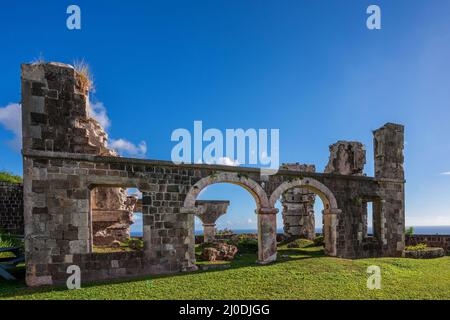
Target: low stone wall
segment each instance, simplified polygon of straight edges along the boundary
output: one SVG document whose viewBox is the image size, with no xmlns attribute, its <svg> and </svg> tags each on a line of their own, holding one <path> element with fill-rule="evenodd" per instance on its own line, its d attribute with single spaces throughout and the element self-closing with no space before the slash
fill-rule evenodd
<svg viewBox="0 0 450 320">
<path fill-rule="evenodd" d="M 23 188 L 22 184 L 18 184 L 5 182 L 0 182 L 0 229 L 1 229 L 14 234 L 23 235 L 24 233 L 24 226 L 23 203 Z"/>
<path fill-rule="evenodd" d="M 440 247 L 444 249 L 446 254 L 450 254 L 450 235 L 413 235 L 411 236 L 406 236 L 405 238 L 405 242 L 406 246 L 411 246 L 423 243 L 427 244 L 427 246 L 432 247 Z"/>
<path fill-rule="evenodd" d="M 77 265 L 82 270 L 81 277 L 81 284 L 101 280 L 105 280 L 123 278 L 131 278 L 146 275 L 150 273 L 157 274 L 158 270 L 149 266 L 150 264 L 144 256 L 143 251 L 132 251 L 128 252 L 96 253 L 85 254 L 63 255 L 51 257 L 53 262 L 50 266 L 52 273 L 52 280 L 54 284 L 60 284 L 65 283 L 70 274 L 67 273 L 67 268 L 71 265 Z M 40 285 L 40 283 L 29 283 L 32 285 Z"/>
<path fill-rule="evenodd" d="M 405 250 L 403 253 L 403 257 L 407 258 L 422 259 L 430 259 L 442 257 L 445 255 L 445 251 L 441 248 L 427 248 L 424 250 L 415 250 L 409 251 Z"/>
</svg>

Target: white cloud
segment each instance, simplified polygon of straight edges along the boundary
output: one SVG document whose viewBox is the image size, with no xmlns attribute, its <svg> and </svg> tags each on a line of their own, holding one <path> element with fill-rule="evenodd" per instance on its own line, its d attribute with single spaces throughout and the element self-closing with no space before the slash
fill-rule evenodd
<svg viewBox="0 0 450 320">
<path fill-rule="evenodd" d="M 251 220 L 250 217 L 247 221 L 248 224 L 253 224 L 252 218 Z"/>
<path fill-rule="evenodd" d="M 0 108 L 0 123 L 6 130 L 11 131 L 14 135 L 14 137 L 9 143 L 12 147 L 18 151 L 20 151 L 22 143 L 22 136 L 21 113 L 21 105 L 17 103 L 9 103 L 6 107 Z"/>
<path fill-rule="evenodd" d="M 219 157 L 219 158 L 215 160 L 215 163 L 221 165 L 234 166 L 238 166 L 241 164 L 236 160 L 232 160 L 231 158 L 227 157 Z"/>
<path fill-rule="evenodd" d="M 145 141 L 142 141 L 137 145 L 127 140 L 121 138 L 116 140 L 115 139 L 111 139 L 110 143 L 108 143 L 108 147 L 109 147 L 119 153 L 120 155 L 125 156 L 140 157 L 144 157 L 147 151 L 147 146 Z"/>
<path fill-rule="evenodd" d="M 106 130 L 110 127 L 111 123 L 111 122 L 107 114 L 106 109 L 103 103 L 101 102 L 97 102 L 95 103 L 89 102 L 88 108 L 88 112 L 91 117 L 98 121 L 101 126 Z"/>
<path fill-rule="evenodd" d="M 450 171 L 446 172 L 442 172 L 441 175 L 450 175 Z"/>
<path fill-rule="evenodd" d="M 122 156 L 139 157 L 145 157 L 147 150 L 147 146 L 145 141 L 142 141 L 137 145 L 123 138 L 117 139 L 110 139 L 108 146 L 109 147 L 117 152 Z M 99 122 L 99 123 L 106 131 L 111 125 L 111 121 L 108 116 L 106 108 L 102 102 L 97 102 L 95 103 L 89 102 L 89 106 L 88 111 L 90 116 Z"/>
</svg>

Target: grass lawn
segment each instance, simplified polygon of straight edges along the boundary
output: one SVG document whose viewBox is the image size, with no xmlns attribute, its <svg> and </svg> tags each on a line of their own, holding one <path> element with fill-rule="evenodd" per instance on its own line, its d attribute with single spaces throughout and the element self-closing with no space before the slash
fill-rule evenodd
<svg viewBox="0 0 450 320">
<path fill-rule="evenodd" d="M 382 258 L 349 260 L 324 256 L 322 247 L 291 249 L 281 246 L 279 250 L 279 261 L 269 265 L 261 266 L 255 264 L 256 255 L 243 255 L 231 263 L 231 268 L 219 271 L 213 270 L 166 276 L 157 276 L 125 281 L 118 281 L 85 285 L 80 290 L 68 290 L 64 287 L 52 288 L 25 288 L 23 281 L 11 282 L 0 282 L 0 299 L 450 299 L 450 256 L 436 259 L 424 260 L 397 258 Z M 366 284 L 368 276 L 366 272 L 369 265 L 380 266 L 382 275 L 382 290 L 368 290 Z"/>
</svg>

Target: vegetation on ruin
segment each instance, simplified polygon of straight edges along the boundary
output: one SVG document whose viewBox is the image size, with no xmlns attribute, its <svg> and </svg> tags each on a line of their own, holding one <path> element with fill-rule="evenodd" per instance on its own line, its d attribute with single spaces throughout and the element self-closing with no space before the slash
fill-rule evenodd
<svg viewBox="0 0 450 320">
<path fill-rule="evenodd" d="M 22 183 L 22 181 L 23 181 L 21 176 L 15 175 L 9 172 L 5 171 L 0 171 L 0 180 L 1 182 L 18 183 Z"/>
<path fill-rule="evenodd" d="M 78 79 L 80 82 L 80 87 L 84 89 L 86 91 L 94 91 L 94 83 L 92 73 L 91 73 L 89 65 L 83 60 L 76 60 L 78 61 L 74 61 L 73 66 L 79 77 Z"/>
<path fill-rule="evenodd" d="M 0 299 L 372 299 L 450 299 L 450 256 L 434 259 L 378 258 L 349 260 L 324 256 L 322 247 L 314 247 L 290 249 L 283 245 L 279 249 L 279 262 L 267 265 L 256 265 L 256 254 L 243 254 L 230 263 L 231 268 L 224 270 L 212 270 L 163 276 L 158 276 L 122 281 L 115 281 L 84 285 L 78 290 L 68 290 L 63 286 L 57 287 L 25 288 L 23 281 L 11 282 L 0 281 Z M 366 285 L 368 277 L 367 268 L 373 265 L 381 267 L 381 290 L 369 290 Z M 16 275 L 22 276 L 24 270 L 16 270 Z"/>
</svg>

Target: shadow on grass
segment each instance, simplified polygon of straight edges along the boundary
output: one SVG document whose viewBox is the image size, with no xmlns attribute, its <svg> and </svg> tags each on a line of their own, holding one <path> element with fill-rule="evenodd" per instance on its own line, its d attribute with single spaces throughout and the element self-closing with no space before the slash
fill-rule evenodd
<svg viewBox="0 0 450 320">
<path fill-rule="evenodd" d="M 248 253 L 239 255 L 236 259 L 228 263 L 231 267 L 224 270 L 216 269 L 202 270 L 186 273 L 181 273 L 161 275 L 138 276 L 133 278 L 96 281 L 83 283 L 82 289 L 107 285 L 116 284 L 139 282 L 147 280 L 152 280 L 185 276 L 195 274 L 203 273 L 226 272 L 226 271 L 241 268 L 262 268 L 291 261 L 319 258 L 325 257 L 323 249 L 317 247 L 313 248 L 284 248 L 282 247 L 278 249 L 278 258 L 275 262 L 265 265 L 257 264 L 257 254 L 250 254 Z M 63 285 L 45 286 L 34 288 L 26 287 L 25 282 L 25 267 L 20 267 L 12 271 L 12 274 L 19 280 L 9 281 L 0 280 L 0 299 L 4 299 L 31 295 L 39 293 L 58 292 L 68 291 L 67 287 Z"/>
</svg>

